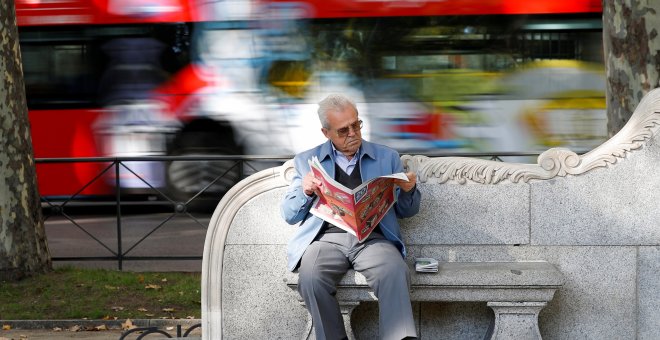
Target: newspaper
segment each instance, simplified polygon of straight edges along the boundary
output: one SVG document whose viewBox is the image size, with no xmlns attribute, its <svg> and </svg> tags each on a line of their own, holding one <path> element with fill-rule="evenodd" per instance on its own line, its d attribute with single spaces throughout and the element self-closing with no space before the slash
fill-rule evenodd
<svg viewBox="0 0 660 340">
<path fill-rule="evenodd" d="M 416 258 L 415 261 L 415 270 L 418 272 L 428 272 L 426 273 L 434 272 L 438 272 L 438 262 L 436 259 L 432 258 Z"/>
<path fill-rule="evenodd" d="M 316 178 L 322 181 L 320 188 L 320 194 L 314 201 L 310 212 L 316 216 L 356 236 L 360 243 L 368 237 L 395 202 L 397 198 L 394 181 L 398 179 L 409 180 L 404 173 L 399 173 L 378 177 L 363 183 L 352 190 L 341 184 L 328 175 L 315 155 L 309 162 L 311 170 Z"/>
</svg>

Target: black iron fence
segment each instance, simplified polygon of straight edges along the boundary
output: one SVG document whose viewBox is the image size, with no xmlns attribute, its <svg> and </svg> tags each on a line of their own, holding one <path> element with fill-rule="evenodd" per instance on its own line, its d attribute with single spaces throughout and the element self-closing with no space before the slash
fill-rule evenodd
<svg viewBox="0 0 660 340">
<path fill-rule="evenodd" d="M 98 173 L 65 195 L 41 196 L 43 214 L 50 245 L 55 242 L 50 235 L 76 234 L 76 238 L 59 240 L 63 254 L 53 256 L 52 260 L 57 262 L 78 261 L 115 261 L 118 269 L 123 270 L 125 261 L 145 261 L 202 260 L 203 242 L 198 242 L 191 254 L 177 254 L 177 249 L 181 249 L 181 242 L 176 230 L 171 234 L 169 243 L 161 238 L 155 241 L 158 245 L 150 252 L 144 253 L 145 243 L 167 225 L 175 223 L 198 229 L 197 235 L 204 234 L 213 209 L 232 184 L 253 173 L 282 163 L 292 156 L 287 156 L 201 155 L 196 156 L 110 157 L 84 158 L 40 158 L 35 160 L 39 168 L 47 164 L 73 164 L 90 163 L 98 165 Z M 134 169 L 137 164 L 153 164 L 161 166 L 166 171 L 193 170 L 187 172 L 202 179 L 184 187 L 171 183 L 164 185 L 160 179 L 156 185 L 152 178 L 148 178 Z M 463 156 L 483 158 L 500 161 L 505 160 L 509 157 L 533 159 L 538 153 L 418 153 L 432 157 Z M 111 181 L 112 192 L 101 195 L 87 195 L 86 191 L 98 181 Z M 95 214 L 105 216 L 105 220 L 89 218 Z M 133 187 L 127 189 L 125 181 L 132 181 Z M 85 239 L 86 246 L 82 246 L 81 237 Z M 135 188 L 136 182 L 141 184 L 139 189 Z"/>
<path fill-rule="evenodd" d="M 75 164 L 88 163 L 96 165 L 97 171 L 76 188 L 67 188 L 69 193 L 41 197 L 43 215 L 47 231 L 57 229 L 52 235 L 53 239 L 64 234 L 79 236 L 64 238 L 62 242 L 72 243 L 62 246 L 64 255 L 54 255 L 52 261 L 116 261 L 118 270 L 122 270 L 125 261 L 168 260 L 201 260 L 202 248 L 194 255 L 177 255 L 176 239 L 170 246 L 156 247 L 159 253 L 144 254 L 138 250 L 151 237 L 165 226 L 177 220 L 180 226 L 182 218 L 199 229 L 205 231 L 213 208 L 219 201 L 225 191 L 229 189 L 230 184 L 217 185 L 229 176 L 234 182 L 262 169 L 282 163 L 291 157 L 285 156 L 222 156 L 205 155 L 201 156 L 107 157 L 83 158 L 41 158 L 36 160 L 41 173 L 50 170 L 43 167 L 48 164 Z M 203 183 L 198 183 L 190 190 L 173 189 L 162 183 L 162 178 L 156 181 L 135 170 L 135 166 L 147 164 L 158 165 L 166 171 L 174 162 L 196 164 L 210 164 L 215 173 L 209 173 L 207 165 Z M 143 219 L 139 223 L 126 223 L 137 214 L 147 214 L 156 217 Z M 113 190 L 100 193 L 89 189 L 100 182 Z M 140 228 L 140 234 L 126 237 L 127 227 L 133 232 L 137 224 Z M 104 220 L 89 221 L 96 215 L 106 216 Z M 47 178 L 63 178 L 69 174 L 64 173 Z M 84 236 L 86 242 L 80 242 L 80 235 Z M 132 182 L 131 188 L 126 186 L 125 182 Z M 114 235 L 109 231 L 111 227 L 114 231 Z M 115 221 L 109 222 L 107 216 Z"/>
</svg>

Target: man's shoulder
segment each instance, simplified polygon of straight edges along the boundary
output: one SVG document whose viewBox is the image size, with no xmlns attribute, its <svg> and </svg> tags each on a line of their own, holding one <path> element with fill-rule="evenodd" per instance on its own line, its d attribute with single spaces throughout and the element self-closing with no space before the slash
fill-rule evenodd
<svg viewBox="0 0 660 340">
<path fill-rule="evenodd" d="M 387 157 L 399 157 L 399 153 L 394 149 L 386 145 L 382 144 L 365 141 L 363 143 L 364 149 L 366 153 L 372 153 L 375 158 L 386 156 Z"/>
<path fill-rule="evenodd" d="M 314 155 L 318 156 L 320 153 L 322 148 L 325 143 L 322 143 L 310 149 L 303 151 L 302 151 L 295 155 L 295 158 L 305 158 L 305 159 L 309 158 Z"/>
<path fill-rule="evenodd" d="M 324 151 L 325 145 L 327 143 L 322 143 L 310 149 L 300 152 L 294 156 L 294 164 L 298 165 L 299 164 L 307 164 L 309 160 L 310 160 L 315 156 L 321 159 L 323 154 L 327 153 L 327 151 Z"/>
</svg>

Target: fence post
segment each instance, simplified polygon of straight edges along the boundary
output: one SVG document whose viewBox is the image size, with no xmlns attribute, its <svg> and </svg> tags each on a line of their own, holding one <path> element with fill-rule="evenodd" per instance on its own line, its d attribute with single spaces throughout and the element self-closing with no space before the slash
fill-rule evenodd
<svg viewBox="0 0 660 340">
<path fill-rule="evenodd" d="M 117 224 L 117 250 L 118 270 L 123 271 L 123 256 L 122 243 L 121 220 L 121 208 L 120 185 L 120 167 L 121 161 L 115 159 L 114 163 L 115 167 L 115 182 L 116 198 Z"/>
</svg>

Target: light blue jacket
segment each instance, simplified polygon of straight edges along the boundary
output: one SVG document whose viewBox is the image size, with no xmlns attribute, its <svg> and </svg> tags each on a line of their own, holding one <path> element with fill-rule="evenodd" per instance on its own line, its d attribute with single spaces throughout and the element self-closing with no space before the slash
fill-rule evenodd
<svg viewBox="0 0 660 340">
<path fill-rule="evenodd" d="M 287 258 L 288 256 L 288 270 L 295 270 L 306 248 L 314 239 L 322 228 L 323 220 L 309 213 L 314 198 L 308 198 L 304 193 L 302 187 L 302 178 L 311 170 L 307 161 L 315 155 L 329 175 L 335 177 L 335 162 L 331 142 L 328 141 L 312 149 L 300 153 L 293 159 L 296 173 L 285 195 L 280 207 L 281 214 L 287 223 L 292 224 L 301 222 L 298 229 L 288 243 Z M 362 141 L 359 163 L 361 175 L 363 182 L 379 176 L 386 175 L 403 171 L 403 167 L 398 153 L 392 149 L 383 145 L 368 142 Z M 388 211 L 380 223 L 380 228 L 385 238 L 393 242 L 405 258 L 406 251 L 403 243 L 397 218 L 404 218 L 414 216 L 419 210 L 421 195 L 420 191 L 416 188 L 407 193 L 397 188 L 398 198 L 393 208 Z"/>
</svg>

